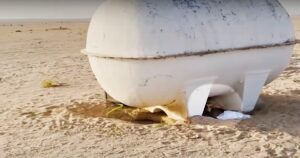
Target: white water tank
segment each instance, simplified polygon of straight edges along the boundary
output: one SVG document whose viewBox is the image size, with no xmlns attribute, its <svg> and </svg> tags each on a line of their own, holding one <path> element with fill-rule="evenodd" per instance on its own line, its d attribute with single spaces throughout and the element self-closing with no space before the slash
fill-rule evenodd
<svg viewBox="0 0 300 158">
<path fill-rule="evenodd" d="M 88 55 L 91 67 L 97 79 L 105 91 L 116 100 L 130 106 L 139 107 L 144 107 L 150 111 L 163 110 L 173 119 L 185 119 L 190 116 L 202 115 L 208 97 L 213 97 L 214 101 L 223 105 L 225 109 L 246 112 L 253 110 L 263 86 L 276 78 L 285 68 L 288 64 L 295 42 L 294 34 L 291 21 L 288 14 L 277 0 L 142 0 L 107 0 L 102 2 L 92 19 L 88 33 L 86 49 L 82 51 Z"/>
</svg>

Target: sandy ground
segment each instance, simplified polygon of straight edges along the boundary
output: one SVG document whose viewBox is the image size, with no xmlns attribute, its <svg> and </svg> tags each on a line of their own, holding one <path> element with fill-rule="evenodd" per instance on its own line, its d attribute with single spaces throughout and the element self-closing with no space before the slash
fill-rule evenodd
<svg viewBox="0 0 300 158">
<path fill-rule="evenodd" d="M 86 57 L 78 51 L 85 47 L 85 39 L 88 24 L 86 22 L 44 23 L 0 24 L 0 157 L 202 157 L 277 157 L 281 156 L 290 157 L 300 157 L 300 45 L 296 46 L 289 68 L 274 82 L 266 86 L 260 100 L 258 108 L 254 111 L 252 119 L 241 121 L 220 121 L 209 118 L 201 117 L 192 118 L 193 124 L 177 125 L 149 124 L 135 123 L 100 117 L 101 106 L 105 105 L 103 91 L 96 81 L 91 71 Z M 53 88 L 42 88 L 40 83 L 44 80 L 50 80 L 65 84 L 64 86 Z M 298 39 L 300 36 L 300 18 L 294 18 Z"/>
</svg>

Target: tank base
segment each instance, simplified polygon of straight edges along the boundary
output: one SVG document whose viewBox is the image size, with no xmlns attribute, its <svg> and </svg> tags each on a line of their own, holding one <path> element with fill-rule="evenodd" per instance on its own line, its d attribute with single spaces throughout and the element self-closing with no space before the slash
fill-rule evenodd
<svg viewBox="0 0 300 158">
<path fill-rule="evenodd" d="M 217 104 L 221 105 L 227 110 L 231 110 L 243 112 L 250 112 L 254 109 L 262 89 L 265 84 L 270 73 L 270 70 L 263 70 L 259 71 L 253 71 L 245 73 L 244 79 L 235 86 L 233 90 L 221 95 L 212 97 L 212 101 Z M 173 103 L 166 105 L 160 106 L 162 105 L 148 107 L 144 108 L 148 111 L 154 113 L 154 112 L 163 111 L 171 118 L 177 120 L 185 120 L 189 117 L 198 116 L 202 116 L 209 97 L 212 93 L 214 82 L 218 77 L 211 77 L 207 78 L 196 80 L 188 84 L 185 92 L 186 96 L 186 104 Z M 105 97 L 107 102 L 120 103 L 112 98 L 105 92 Z"/>
<path fill-rule="evenodd" d="M 262 89 L 265 84 L 271 70 L 264 70 L 262 71 L 257 71 L 247 72 L 243 80 L 234 87 L 234 92 L 226 93 L 222 95 L 213 97 L 213 102 L 221 105 L 227 110 L 233 110 L 243 112 L 249 112 L 254 109 Z M 198 115 L 202 116 L 208 99 L 212 89 L 214 83 L 215 77 L 211 77 L 213 78 L 200 80 L 198 85 L 201 85 L 193 88 L 189 88 L 186 102 L 188 117 L 192 117 Z"/>
</svg>

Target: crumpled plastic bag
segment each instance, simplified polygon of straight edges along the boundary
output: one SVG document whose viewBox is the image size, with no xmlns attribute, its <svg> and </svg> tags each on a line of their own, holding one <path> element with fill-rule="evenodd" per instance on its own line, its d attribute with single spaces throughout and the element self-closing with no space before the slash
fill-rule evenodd
<svg viewBox="0 0 300 158">
<path fill-rule="evenodd" d="M 217 115 L 217 119 L 222 120 L 242 120 L 251 118 L 251 115 L 244 114 L 239 112 L 233 111 L 225 111 L 222 113 L 218 116 Z"/>
</svg>

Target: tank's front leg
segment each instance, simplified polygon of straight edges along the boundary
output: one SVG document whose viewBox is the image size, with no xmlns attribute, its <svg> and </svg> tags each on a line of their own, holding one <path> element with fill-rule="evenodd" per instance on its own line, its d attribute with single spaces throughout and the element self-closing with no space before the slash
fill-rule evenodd
<svg viewBox="0 0 300 158">
<path fill-rule="evenodd" d="M 208 78 L 201 79 L 194 81 L 187 86 L 186 95 L 186 105 L 188 117 L 190 117 L 200 115 L 200 116 L 203 114 L 209 95 L 214 82 L 216 78 L 217 77 L 212 77 Z"/>
</svg>

